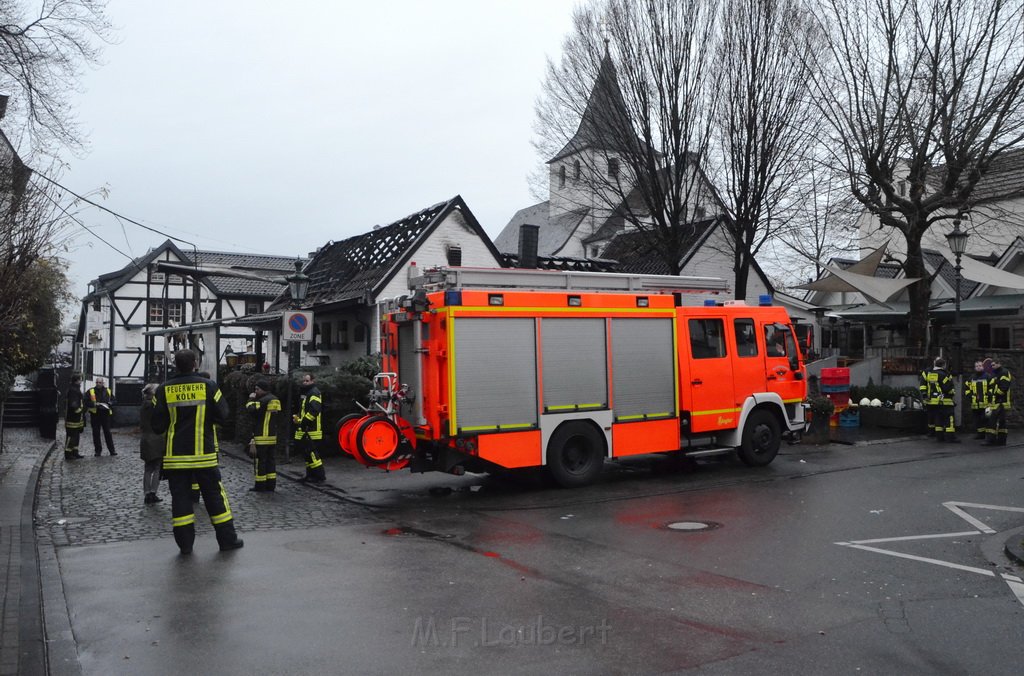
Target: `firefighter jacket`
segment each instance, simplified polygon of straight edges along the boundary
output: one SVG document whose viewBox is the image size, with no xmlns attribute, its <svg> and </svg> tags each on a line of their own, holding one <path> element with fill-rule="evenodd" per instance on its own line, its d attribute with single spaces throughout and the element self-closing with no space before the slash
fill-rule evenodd
<svg viewBox="0 0 1024 676">
<path fill-rule="evenodd" d="M 308 432 L 308 437 L 313 440 L 321 440 L 323 436 L 321 424 L 322 398 L 319 389 L 312 385 L 308 390 L 302 393 L 296 422 L 297 426 L 294 435 L 295 440 L 301 440 Z"/>
<path fill-rule="evenodd" d="M 90 388 L 87 392 L 87 410 L 91 416 L 111 416 L 113 400 L 110 389 L 104 386 Z"/>
<path fill-rule="evenodd" d="M 955 386 L 953 378 L 943 369 L 935 368 L 922 372 L 919 388 L 922 400 L 927 405 L 937 406 L 941 405 L 950 406 L 954 405 L 954 394 Z"/>
<path fill-rule="evenodd" d="M 965 393 L 971 408 L 974 410 L 982 410 L 990 405 L 990 381 L 987 375 L 983 373 L 976 373 L 971 379 L 965 382 Z"/>
<path fill-rule="evenodd" d="M 992 374 L 989 384 L 991 394 L 990 399 L 990 405 L 994 408 L 1003 408 L 1009 410 L 1012 406 L 1011 390 L 1012 382 L 1012 377 L 1010 373 L 1006 368 L 1001 368 Z"/>
<path fill-rule="evenodd" d="M 262 398 L 250 400 L 246 403 L 247 410 L 254 416 L 255 428 L 253 439 L 256 446 L 274 446 L 277 442 L 277 418 L 282 409 L 280 399 L 268 391 Z"/>
<path fill-rule="evenodd" d="M 218 467 L 218 446 L 216 425 L 225 424 L 230 411 L 216 383 L 193 373 L 178 376 L 167 381 L 157 389 L 155 406 L 152 417 L 152 430 L 158 434 L 166 432 L 165 450 L 163 457 L 163 468 L 167 470 L 186 470 Z"/>
<path fill-rule="evenodd" d="M 67 391 L 66 401 L 65 428 L 71 430 L 80 430 L 84 428 L 84 402 L 83 395 L 79 387 L 72 387 Z"/>
</svg>

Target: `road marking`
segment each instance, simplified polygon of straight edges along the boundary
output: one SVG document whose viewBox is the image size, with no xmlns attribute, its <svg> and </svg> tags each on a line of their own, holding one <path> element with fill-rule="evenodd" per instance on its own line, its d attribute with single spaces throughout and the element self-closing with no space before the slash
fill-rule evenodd
<svg viewBox="0 0 1024 676">
<path fill-rule="evenodd" d="M 966 512 L 961 508 L 982 509 L 997 511 L 1024 513 L 1024 508 L 953 501 L 947 501 L 941 505 L 978 529 L 973 531 L 965 531 L 950 533 L 928 534 L 838 542 L 837 545 L 935 565 L 1003 580 L 1020 603 L 1024 606 L 1024 582 L 1017 576 L 1003 573 L 999 574 L 990 569 L 974 567 L 947 561 L 919 556 L 867 545 L 874 544 L 932 539 L 952 538 L 976 535 L 988 535 L 997 534 L 994 529 Z"/>
<path fill-rule="evenodd" d="M 852 543 L 845 545 L 857 549 L 884 554 L 896 557 L 928 563 L 963 571 L 975 573 L 991 577 L 995 577 L 995 572 L 987 569 L 978 568 L 946 561 L 918 556 L 874 547 L 870 547 Z"/>
<path fill-rule="evenodd" d="M 994 534 L 996 531 L 987 525 L 968 514 L 960 508 L 965 507 L 998 511 L 1024 512 L 1024 508 L 1020 508 L 951 501 L 943 503 L 943 506 L 983 532 L 989 534 Z"/>
</svg>

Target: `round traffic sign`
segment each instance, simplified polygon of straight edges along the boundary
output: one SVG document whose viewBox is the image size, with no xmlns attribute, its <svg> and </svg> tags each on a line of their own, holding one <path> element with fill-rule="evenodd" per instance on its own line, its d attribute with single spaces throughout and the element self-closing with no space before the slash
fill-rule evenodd
<svg viewBox="0 0 1024 676">
<path fill-rule="evenodd" d="M 308 319 L 306 315 L 302 314 L 294 314 L 289 319 L 289 328 L 296 333 L 301 333 L 305 331 L 308 325 Z"/>
</svg>

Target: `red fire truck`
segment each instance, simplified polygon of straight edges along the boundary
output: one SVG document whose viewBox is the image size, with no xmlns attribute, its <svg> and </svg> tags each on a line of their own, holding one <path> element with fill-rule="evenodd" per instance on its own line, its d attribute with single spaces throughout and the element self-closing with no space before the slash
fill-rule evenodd
<svg viewBox="0 0 1024 676">
<path fill-rule="evenodd" d="M 724 281 L 710 278 L 543 271 L 438 268 L 413 281 L 413 291 L 383 315 L 381 330 L 383 372 L 377 376 L 367 412 L 344 417 L 338 428 L 340 446 L 365 465 L 391 470 L 408 467 L 413 471 L 486 471 L 498 468 L 546 467 L 558 483 L 569 488 L 595 481 L 606 458 L 666 452 L 697 456 L 734 452 L 749 466 L 765 466 L 775 458 L 783 438 L 798 438 L 805 426 L 806 374 L 791 322 L 784 308 L 720 300 L 728 290 Z"/>
</svg>

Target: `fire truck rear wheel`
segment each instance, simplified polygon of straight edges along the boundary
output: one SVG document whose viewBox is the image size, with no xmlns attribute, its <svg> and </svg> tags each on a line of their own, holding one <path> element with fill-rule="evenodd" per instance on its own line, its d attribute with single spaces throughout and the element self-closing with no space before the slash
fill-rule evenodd
<svg viewBox="0 0 1024 676">
<path fill-rule="evenodd" d="M 743 433 L 742 444 L 738 451 L 738 455 L 741 461 L 748 466 L 757 467 L 769 465 L 776 456 L 781 444 L 781 435 L 779 422 L 771 412 L 764 410 L 754 410 L 748 418 Z"/>
<path fill-rule="evenodd" d="M 553 434 L 548 444 L 547 465 L 552 478 L 561 486 L 567 488 L 580 487 L 594 482 L 602 471 L 605 456 L 603 439 L 595 427 L 588 423 L 580 421 L 563 423 Z"/>
</svg>

